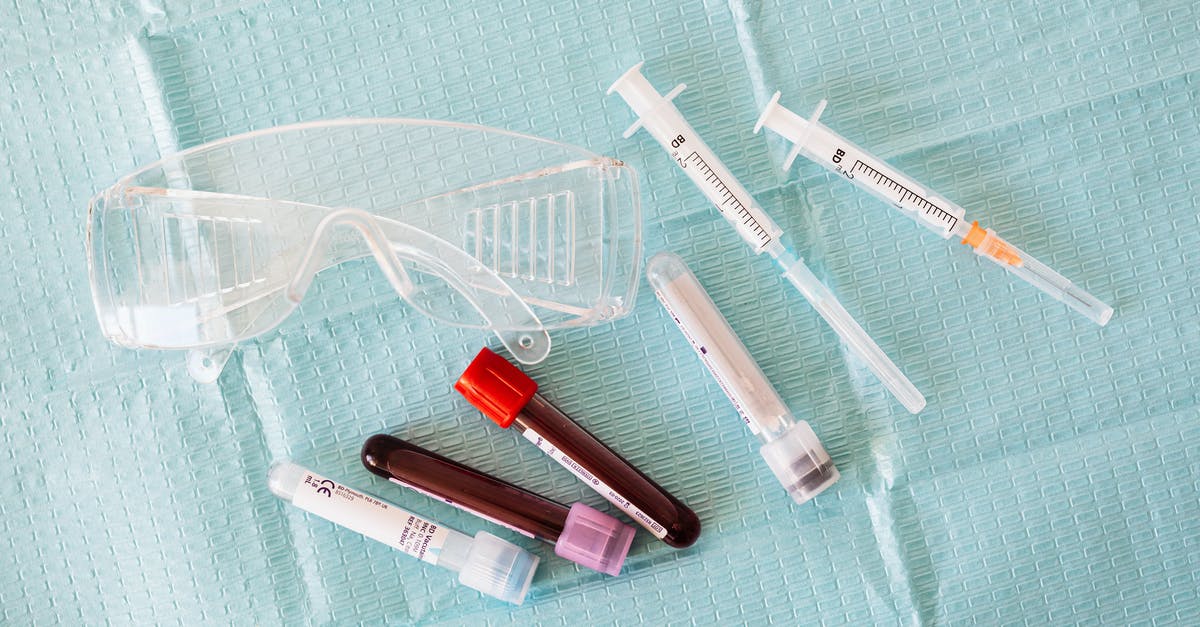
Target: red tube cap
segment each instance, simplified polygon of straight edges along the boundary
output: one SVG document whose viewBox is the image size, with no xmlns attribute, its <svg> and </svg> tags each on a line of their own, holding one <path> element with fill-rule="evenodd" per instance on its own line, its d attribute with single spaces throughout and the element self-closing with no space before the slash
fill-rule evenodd
<svg viewBox="0 0 1200 627">
<path fill-rule="evenodd" d="M 470 403 L 503 428 L 508 428 L 516 417 L 537 391 L 538 384 L 505 359 L 484 347 L 453 386 Z"/>
</svg>

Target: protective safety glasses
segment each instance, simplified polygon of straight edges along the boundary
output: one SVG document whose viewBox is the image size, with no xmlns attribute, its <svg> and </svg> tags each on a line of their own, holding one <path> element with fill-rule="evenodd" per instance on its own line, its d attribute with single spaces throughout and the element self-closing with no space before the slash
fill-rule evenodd
<svg viewBox="0 0 1200 627">
<path fill-rule="evenodd" d="M 188 371 L 199 381 L 215 381 L 235 344 L 274 329 L 295 309 L 318 271 L 370 255 L 398 294 L 414 309 L 446 325 L 492 330 L 518 361 L 536 364 L 550 349 L 549 329 L 602 323 L 627 314 L 635 298 L 641 253 L 640 211 L 636 173 L 622 162 L 565 144 L 482 126 L 409 119 L 369 119 L 291 125 L 230 137 L 171 155 L 128 176 L 95 197 L 89 207 L 87 248 L 93 297 L 103 332 L 115 343 L 131 347 L 189 350 Z"/>
</svg>

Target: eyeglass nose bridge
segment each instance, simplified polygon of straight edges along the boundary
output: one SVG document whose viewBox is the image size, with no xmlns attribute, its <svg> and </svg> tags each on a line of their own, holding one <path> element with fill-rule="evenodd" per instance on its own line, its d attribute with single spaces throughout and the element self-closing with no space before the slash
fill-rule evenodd
<svg viewBox="0 0 1200 627">
<path fill-rule="evenodd" d="M 358 231 L 369 247 L 372 255 L 392 286 L 402 298 L 409 298 L 413 290 L 413 284 L 398 258 L 391 249 L 390 244 L 374 216 L 363 210 L 352 208 L 335 209 L 321 219 L 314 230 L 312 241 L 306 251 L 297 272 L 289 283 L 286 294 L 292 302 L 299 303 L 310 286 L 317 272 L 326 266 L 326 255 L 338 226 L 349 226 Z"/>
<path fill-rule="evenodd" d="M 286 293 L 289 300 L 298 304 L 310 286 L 316 273 L 326 266 L 326 255 L 338 226 L 348 226 L 359 232 L 368 246 L 373 257 L 397 293 L 412 305 L 415 287 L 404 265 L 402 257 L 437 275 L 466 299 L 482 317 L 515 359 L 524 364 L 539 363 L 549 354 L 551 338 L 539 319 L 517 293 L 493 271 L 463 250 L 428 232 L 397 221 L 387 220 L 385 225 L 373 214 L 357 208 L 334 209 L 315 226 L 312 241 L 305 253 L 300 266 L 288 285 Z"/>
</svg>

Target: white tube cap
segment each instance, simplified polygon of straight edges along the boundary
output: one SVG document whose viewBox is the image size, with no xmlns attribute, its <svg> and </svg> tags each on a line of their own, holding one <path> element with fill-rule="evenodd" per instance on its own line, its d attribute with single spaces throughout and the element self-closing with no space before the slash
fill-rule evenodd
<svg viewBox="0 0 1200 627">
<path fill-rule="evenodd" d="M 466 559 L 459 573 L 459 582 L 482 593 L 507 602 L 520 605 L 524 600 L 540 558 L 519 547 L 481 530 L 475 536 Z"/>
<path fill-rule="evenodd" d="M 838 480 L 840 476 L 830 457 L 809 425 L 803 421 L 798 421 L 782 437 L 763 446 L 760 451 L 767 464 L 796 504 L 803 504 L 818 495 Z"/>
</svg>

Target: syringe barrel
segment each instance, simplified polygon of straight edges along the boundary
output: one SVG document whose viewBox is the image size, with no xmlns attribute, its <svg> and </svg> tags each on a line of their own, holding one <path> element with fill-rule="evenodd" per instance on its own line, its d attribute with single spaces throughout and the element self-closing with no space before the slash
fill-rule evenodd
<svg viewBox="0 0 1200 627">
<path fill-rule="evenodd" d="M 647 263 L 647 277 L 658 298 L 674 320 L 752 432 L 765 444 L 782 436 L 794 423 L 793 416 L 741 341 L 683 260 L 673 253 L 658 253 Z"/>
<path fill-rule="evenodd" d="M 861 189 L 886 202 L 923 226 L 947 239 L 959 229 L 966 211 L 953 202 L 936 196 L 929 189 L 819 122 L 820 107 L 808 120 L 778 104 L 778 92 L 774 97 L 764 110 L 757 128 L 765 126 L 794 143 L 793 151 L 845 178 Z M 784 167 L 790 167 L 790 159 Z"/>
<path fill-rule="evenodd" d="M 660 95 L 641 73 L 639 63 L 616 80 L 608 91 L 619 93 L 639 118 L 639 122 L 670 155 L 676 164 L 696 185 L 708 199 L 735 228 L 757 254 L 777 242 L 782 230 L 764 211 L 700 137 L 670 100 Z"/>
</svg>

